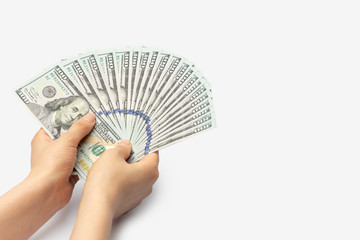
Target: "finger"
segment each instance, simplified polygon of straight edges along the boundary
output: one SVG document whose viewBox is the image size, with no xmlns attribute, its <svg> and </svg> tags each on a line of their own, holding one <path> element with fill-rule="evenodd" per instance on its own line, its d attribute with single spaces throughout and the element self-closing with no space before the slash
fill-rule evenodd
<svg viewBox="0 0 360 240">
<path fill-rule="evenodd" d="M 136 163 L 138 164 L 137 166 L 143 168 L 141 169 L 145 170 L 145 175 L 149 177 L 149 180 L 153 183 L 158 179 L 159 175 L 158 167 L 159 159 L 159 155 L 158 151 L 156 151 L 145 156 L 138 162 Z"/>
<path fill-rule="evenodd" d="M 141 164 L 146 165 L 150 167 L 150 166 L 155 167 L 157 168 L 159 163 L 159 152 L 157 151 L 149 154 L 148 154 L 141 158 L 141 160 L 137 163 Z"/>
<path fill-rule="evenodd" d="M 129 157 L 131 150 L 131 142 L 128 140 L 123 140 L 119 142 L 113 150 L 114 151 L 125 160 Z"/>
<path fill-rule="evenodd" d="M 72 187 L 73 190 L 76 184 L 79 180 L 79 177 L 76 175 L 71 175 L 69 179 L 69 181 Z"/>
<path fill-rule="evenodd" d="M 45 130 L 41 128 L 41 129 L 37 132 L 32 140 L 31 144 L 33 145 L 37 143 L 42 141 L 46 141 L 49 142 L 53 140 L 49 137 L 49 136 L 45 131 Z"/>
<path fill-rule="evenodd" d="M 60 137 L 61 141 L 66 141 L 70 143 L 76 147 L 79 143 L 85 136 L 89 134 L 95 125 L 95 116 L 91 113 L 89 113 L 83 117 L 79 120 L 75 122 L 65 134 Z"/>
</svg>

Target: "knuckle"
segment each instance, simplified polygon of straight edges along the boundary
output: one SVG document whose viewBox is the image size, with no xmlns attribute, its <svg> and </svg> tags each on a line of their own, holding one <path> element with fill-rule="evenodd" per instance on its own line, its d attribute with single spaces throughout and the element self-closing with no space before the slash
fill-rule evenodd
<svg viewBox="0 0 360 240">
<path fill-rule="evenodd" d="M 108 158 L 111 159 L 113 154 L 115 153 L 112 151 L 114 149 L 109 149 L 111 150 L 107 150 L 100 155 L 99 159 L 105 159 L 103 158 L 108 159 Z"/>
<path fill-rule="evenodd" d="M 158 179 L 159 175 L 159 172 L 157 168 L 153 169 L 152 169 L 149 175 L 149 176 L 152 181 L 153 182 L 154 182 Z"/>
<path fill-rule="evenodd" d="M 156 181 L 159 177 L 159 171 L 156 169 L 154 178 L 155 180 Z"/>
<path fill-rule="evenodd" d="M 78 128 L 86 128 L 87 126 L 86 122 L 84 121 L 79 120 L 75 122 L 72 124 L 73 127 Z"/>
<path fill-rule="evenodd" d="M 89 121 L 88 121 L 81 119 L 77 121 L 72 124 L 70 129 L 72 129 L 79 132 L 88 131 L 92 126 Z"/>
<path fill-rule="evenodd" d="M 63 140 L 72 146 L 77 146 L 79 142 L 78 137 L 76 135 L 67 133 L 65 138 Z"/>
<path fill-rule="evenodd" d="M 151 186 L 148 190 L 148 192 L 147 190 L 144 196 L 145 199 L 147 197 L 152 193 L 153 189 Z"/>
<path fill-rule="evenodd" d="M 32 139 L 31 142 L 31 146 L 35 146 L 38 142 L 40 137 L 40 133 L 38 131 Z"/>
<path fill-rule="evenodd" d="M 36 136 L 32 138 L 34 139 L 31 140 L 31 146 L 32 146 L 36 145 L 37 141 Z"/>
<path fill-rule="evenodd" d="M 113 149 L 108 149 L 104 152 L 101 155 L 99 159 L 106 159 L 107 162 L 112 162 L 114 164 L 122 162 L 123 157 L 122 159 L 121 152 L 116 148 L 111 148 Z"/>
<path fill-rule="evenodd" d="M 109 152 L 108 153 L 113 155 L 120 156 L 122 155 L 122 149 L 116 146 L 117 147 L 111 148 L 113 149 L 109 149 L 105 152 Z"/>
</svg>

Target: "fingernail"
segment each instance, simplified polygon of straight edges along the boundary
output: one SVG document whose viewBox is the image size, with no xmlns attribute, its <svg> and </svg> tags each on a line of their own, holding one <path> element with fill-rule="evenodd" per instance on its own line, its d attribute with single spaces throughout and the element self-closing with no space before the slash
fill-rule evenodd
<svg viewBox="0 0 360 240">
<path fill-rule="evenodd" d="M 92 123 L 95 122 L 95 115 L 91 113 L 87 113 L 89 114 L 86 114 L 83 118 L 88 121 Z"/>
<path fill-rule="evenodd" d="M 132 143 L 128 140 L 123 140 L 119 142 L 118 145 L 123 146 L 130 146 L 131 144 Z"/>
</svg>

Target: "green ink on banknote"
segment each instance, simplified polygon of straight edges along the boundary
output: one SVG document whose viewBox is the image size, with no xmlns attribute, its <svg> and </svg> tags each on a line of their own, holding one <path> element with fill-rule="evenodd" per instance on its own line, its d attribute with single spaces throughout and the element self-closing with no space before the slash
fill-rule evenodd
<svg viewBox="0 0 360 240">
<path fill-rule="evenodd" d="M 94 155 L 98 157 L 99 156 L 107 149 L 102 145 L 97 145 L 93 147 L 92 150 L 91 150 Z"/>
</svg>

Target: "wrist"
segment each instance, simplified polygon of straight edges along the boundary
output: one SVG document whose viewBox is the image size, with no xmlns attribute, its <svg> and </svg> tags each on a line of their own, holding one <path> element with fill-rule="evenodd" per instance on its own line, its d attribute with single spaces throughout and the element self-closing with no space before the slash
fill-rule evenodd
<svg viewBox="0 0 360 240">
<path fill-rule="evenodd" d="M 30 175 L 0 198 L 0 231 L 1 239 L 27 239 L 49 219 L 61 208 L 61 204 L 58 200 L 54 190 L 43 175 L 29 174 Z M 5 236 L 2 235 L 6 232 Z"/>
<path fill-rule="evenodd" d="M 88 210 L 101 211 L 103 216 L 112 220 L 114 216 L 115 211 L 115 207 L 113 203 L 111 202 L 109 197 L 104 193 L 100 191 L 88 191 L 90 190 L 86 188 L 86 184 L 83 191 L 83 193 L 80 204 L 84 206 L 83 210 L 84 209 Z"/>
<path fill-rule="evenodd" d="M 78 211 L 76 222 L 71 237 L 72 240 L 79 239 L 108 239 L 111 230 L 114 213 L 113 209 L 109 205 L 106 199 L 105 199 L 100 195 L 95 195 L 87 193 L 84 191 L 81 199 Z"/>
<path fill-rule="evenodd" d="M 41 195 L 45 205 L 52 211 L 56 212 L 65 206 L 67 203 L 62 195 L 61 187 L 58 179 L 53 175 L 49 174 L 45 171 L 41 172 L 37 172 L 31 171 L 27 178 L 24 180 L 25 184 L 34 189 Z"/>
</svg>

